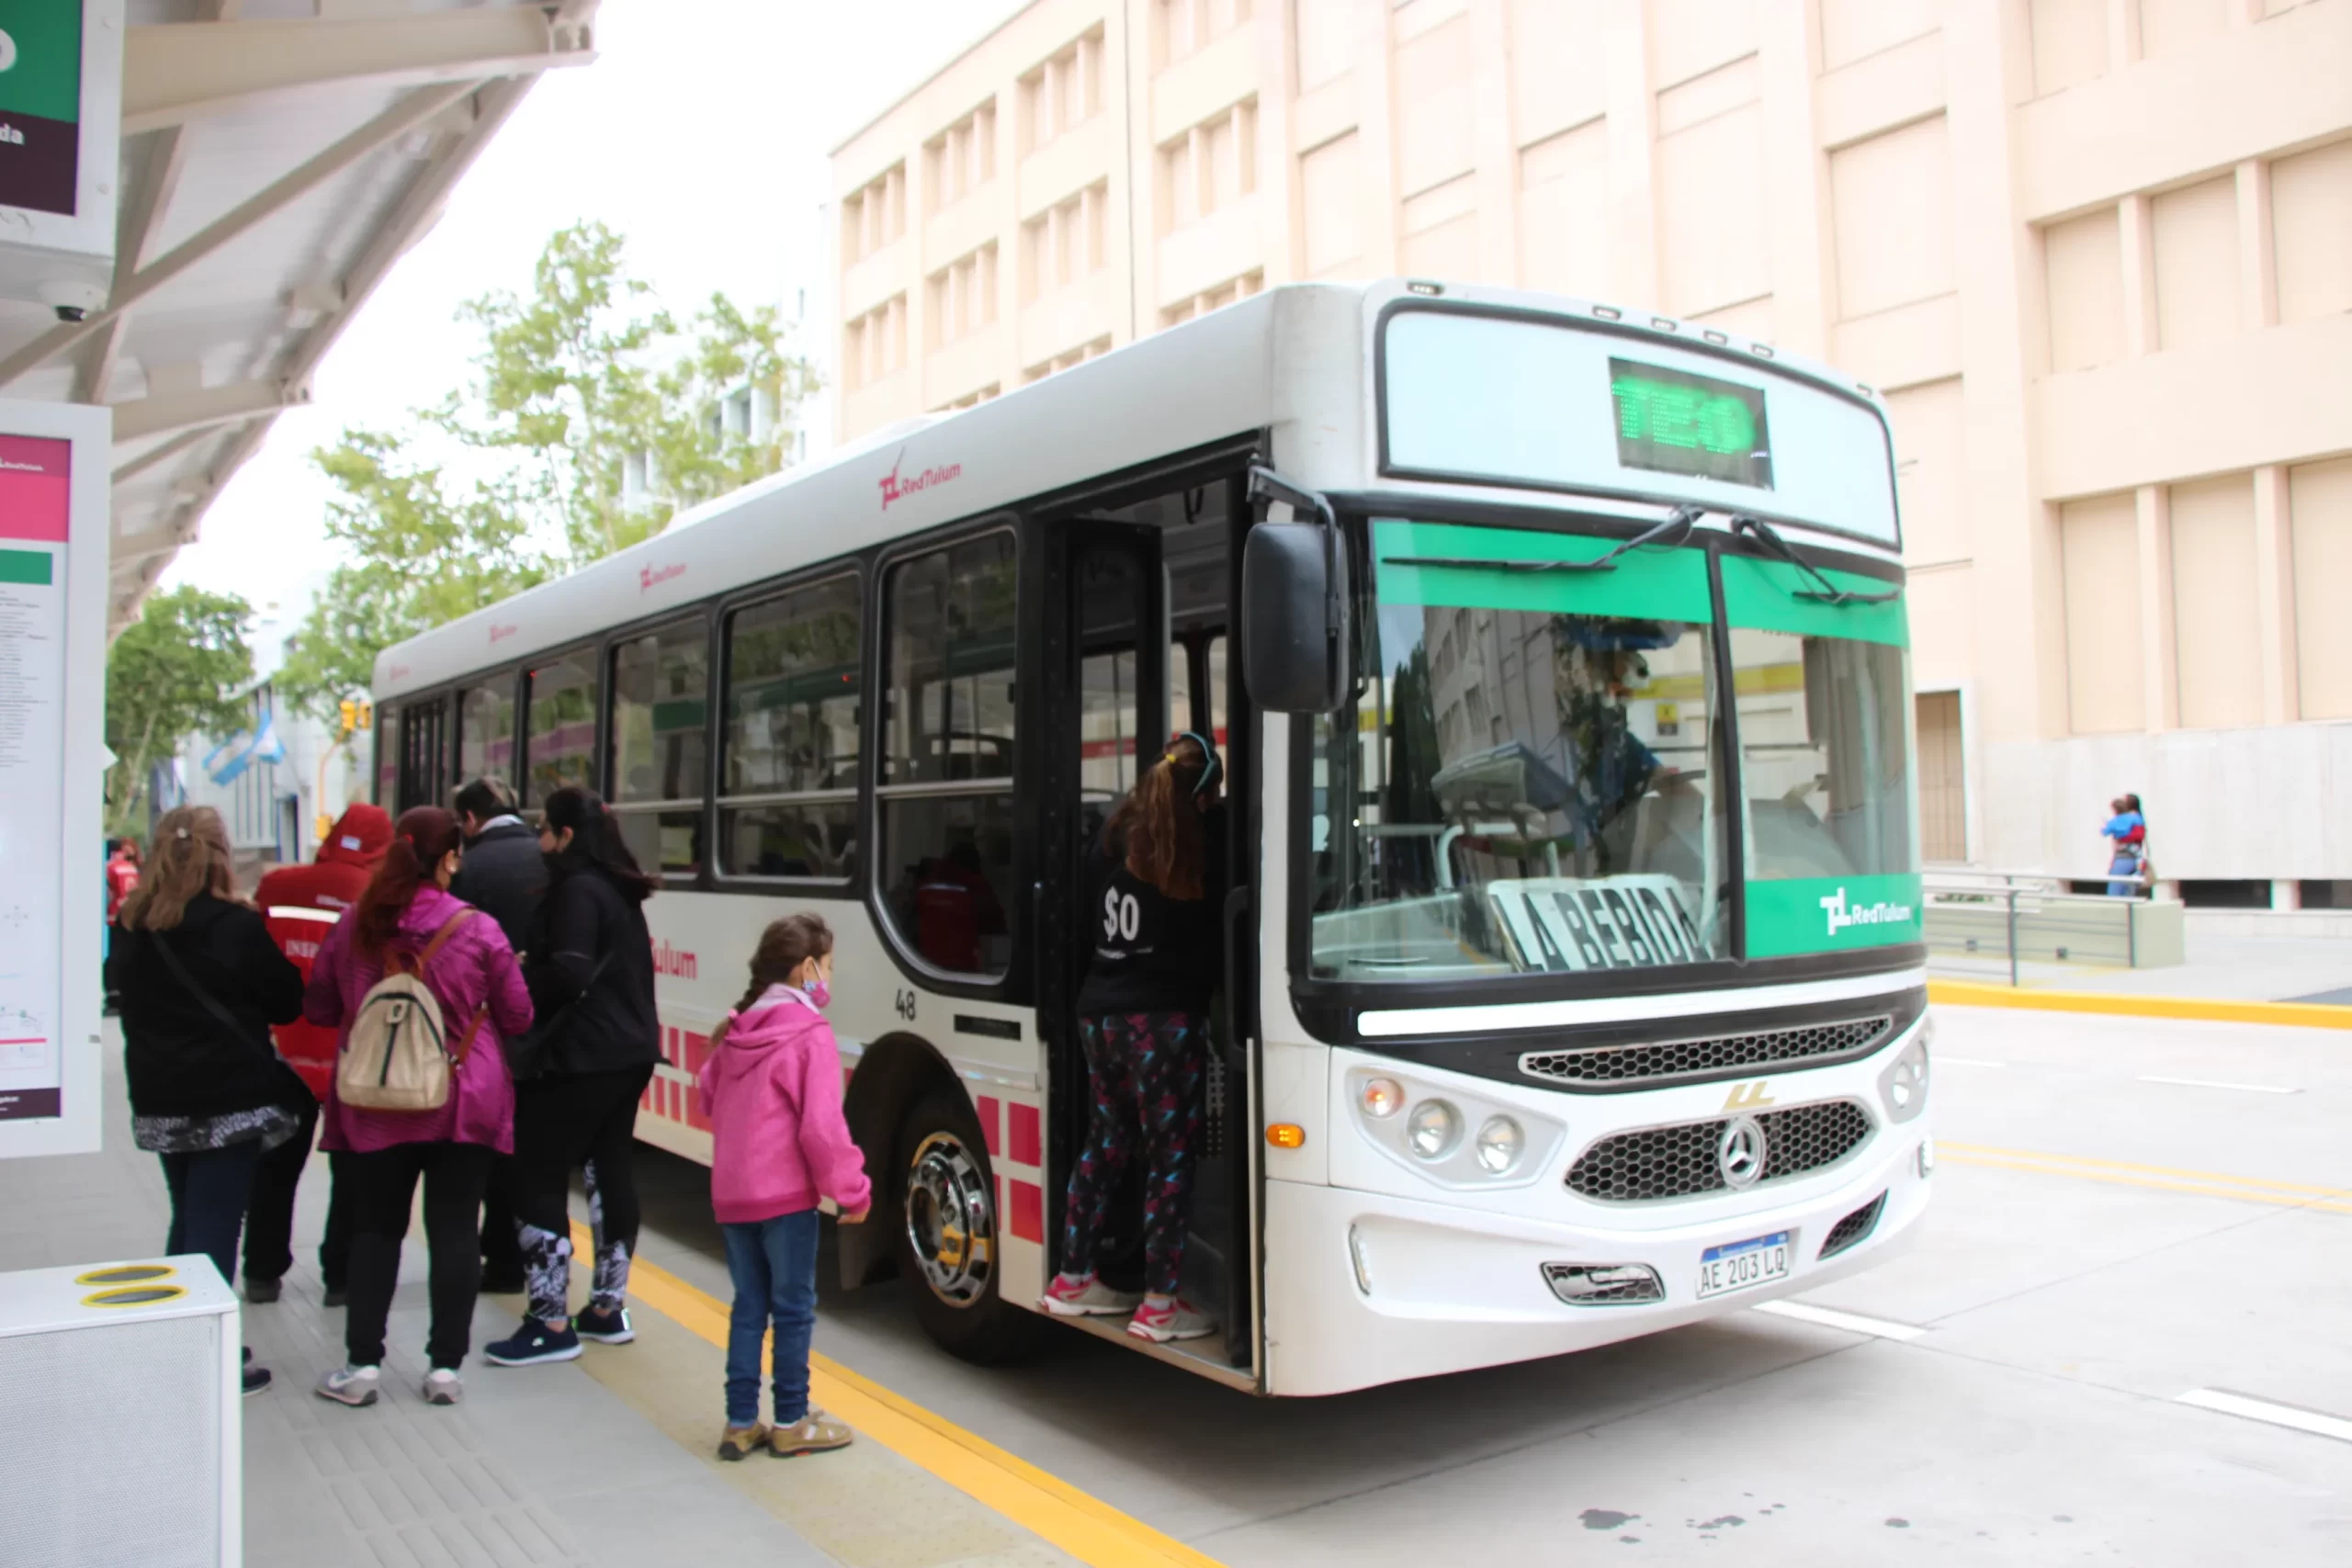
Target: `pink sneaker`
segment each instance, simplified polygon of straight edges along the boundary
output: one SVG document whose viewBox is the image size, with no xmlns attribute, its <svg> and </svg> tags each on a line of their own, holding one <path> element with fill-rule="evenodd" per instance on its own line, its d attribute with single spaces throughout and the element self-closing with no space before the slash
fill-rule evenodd
<svg viewBox="0 0 2352 1568">
<path fill-rule="evenodd" d="M 1170 1303 L 1155 1306 L 1148 1302 L 1136 1309 L 1127 1329 L 1129 1335 L 1158 1343 L 1205 1337 L 1216 1332 L 1218 1326 L 1215 1320 L 1188 1303 L 1180 1300 Z"/>
<path fill-rule="evenodd" d="M 1090 1275 L 1076 1282 L 1057 1275 L 1041 1298 L 1040 1304 L 1049 1314 L 1061 1316 L 1119 1316 L 1133 1311 L 1143 1299 L 1140 1294 L 1116 1291 L 1102 1283 L 1097 1276 Z"/>
</svg>

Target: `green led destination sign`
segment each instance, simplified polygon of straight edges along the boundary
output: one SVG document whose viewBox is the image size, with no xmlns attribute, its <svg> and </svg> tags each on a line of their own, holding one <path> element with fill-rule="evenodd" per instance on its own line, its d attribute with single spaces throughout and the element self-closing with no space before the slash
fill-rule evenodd
<svg viewBox="0 0 2352 1568">
<path fill-rule="evenodd" d="M 1773 484 L 1763 389 L 1612 357 L 1609 362 L 1619 461 L 1623 467 L 1771 489 Z"/>
</svg>

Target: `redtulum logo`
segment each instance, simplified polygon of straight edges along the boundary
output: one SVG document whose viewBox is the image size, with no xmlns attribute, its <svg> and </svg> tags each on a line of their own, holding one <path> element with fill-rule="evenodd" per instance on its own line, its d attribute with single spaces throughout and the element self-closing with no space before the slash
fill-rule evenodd
<svg viewBox="0 0 2352 1568">
<path fill-rule="evenodd" d="M 516 625 L 492 623 L 489 628 L 488 637 L 491 644 L 494 645 L 498 642 L 516 634 L 519 628 Z"/>
<path fill-rule="evenodd" d="M 686 979 L 698 978 L 697 956 L 694 952 L 676 949 L 665 939 L 651 943 L 654 966 L 657 975 Z"/>
<path fill-rule="evenodd" d="M 387 671 L 387 679 L 395 682 L 406 679 L 412 672 L 411 667 L 401 664 L 394 664 Z"/>
<path fill-rule="evenodd" d="M 1819 899 L 1819 905 L 1826 914 L 1828 934 L 1833 937 L 1848 926 L 1910 922 L 1915 913 L 1911 906 L 1882 900 L 1871 904 L 1849 903 L 1847 889 L 1841 886 L 1833 893 Z"/>
<path fill-rule="evenodd" d="M 913 476 L 901 479 L 899 473 L 906 449 L 902 446 L 889 473 L 879 481 L 882 496 L 882 509 L 886 511 L 892 502 L 919 493 L 929 488 L 954 480 L 961 475 L 960 463 L 940 468 L 925 468 Z"/>
<path fill-rule="evenodd" d="M 658 584 L 671 581 L 684 575 L 687 568 L 682 563 L 672 563 L 657 567 L 648 566 L 640 568 L 640 592 L 647 592 Z"/>
</svg>

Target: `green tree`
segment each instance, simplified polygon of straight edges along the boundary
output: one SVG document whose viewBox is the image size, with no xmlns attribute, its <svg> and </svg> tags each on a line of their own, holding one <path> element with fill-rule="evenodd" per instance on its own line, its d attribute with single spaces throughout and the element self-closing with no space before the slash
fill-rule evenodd
<svg viewBox="0 0 2352 1568">
<path fill-rule="evenodd" d="M 148 597 L 141 619 L 124 631 L 108 649 L 105 740 L 117 758 L 106 779 L 107 825 L 108 833 L 130 832 L 142 822 L 152 763 L 175 753 L 188 737 L 199 734 L 228 735 L 246 726 L 249 718 L 240 693 L 254 678 L 253 658 L 246 638 L 253 610 L 244 599 L 186 585 Z"/>
<path fill-rule="evenodd" d="M 326 717 L 341 698 L 366 691 L 380 649 L 656 534 L 676 512 L 781 468 L 786 457 L 779 437 L 753 441 L 718 417 L 718 399 L 742 389 L 768 400 L 780 420 L 818 385 L 808 364 L 783 352 L 784 325 L 772 307 L 747 310 L 718 294 L 683 327 L 627 269 L 623 239 L 600 223 L 583 222 L 555 233 L 537 260 L 528 292 L 495 291 L 467 303 L 458 317 L 481 333 L 469 379 L 399 432 L 351 430 L 312 459 L 340 491 L 326 525 L 345 554 L 295 638 L 277 689 L 289 703 Z M 649 483 L 636 495 L 626 479 L 631 462 L 644 463 Z"/>
</svg>

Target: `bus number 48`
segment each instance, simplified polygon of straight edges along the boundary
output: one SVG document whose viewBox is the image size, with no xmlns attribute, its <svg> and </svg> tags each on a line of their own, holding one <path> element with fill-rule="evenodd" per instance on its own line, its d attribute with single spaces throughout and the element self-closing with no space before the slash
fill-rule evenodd
<svg viewBox="0 0 2352 1568">
<path fill-rule="evenodd" d="M 894 1010 L 902 1021 L 913 1021 L 917 1015 L 917 995 L 912 989 L 899 988 L 894 992 Z"/>
</svg>

